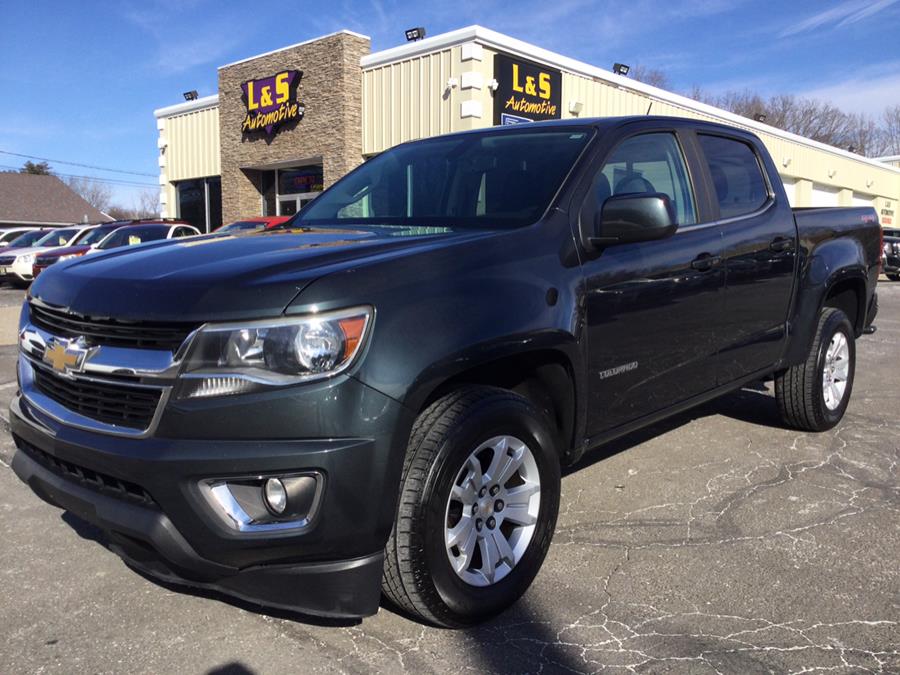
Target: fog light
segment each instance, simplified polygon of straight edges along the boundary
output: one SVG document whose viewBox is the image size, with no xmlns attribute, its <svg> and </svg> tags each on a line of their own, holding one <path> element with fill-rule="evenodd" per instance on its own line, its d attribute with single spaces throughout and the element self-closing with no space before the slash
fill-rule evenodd
<svg viewBox="0 0 900 675">
<path fill-rule="evenodd" d="M 282 515 L 285 511 L 287 504 L 287 492 L 284 485 L 281 480 L 273 478 L 266 480 L 263 490 L 265 502 L 268 509 L 275 515 Z"/>
</svg>

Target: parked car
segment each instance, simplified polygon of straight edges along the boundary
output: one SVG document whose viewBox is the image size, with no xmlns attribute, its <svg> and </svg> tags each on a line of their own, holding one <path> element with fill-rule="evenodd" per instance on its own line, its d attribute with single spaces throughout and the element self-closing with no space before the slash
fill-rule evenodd
<svg viewBox="0 0 900 675">
<path fill-rule="evenodd" d="M 12 228 L 6 228 L 0 229 L 0 248 L 5 247 L 15 239 L 26 233 L 34 231 L 41 231 L 42 228 L 36 227 L 14 227 Z"/>
<path fill-rule="evenodd" d="M 184 223 L 153 222 L 155 223 L 144 223 L 120 227 L 108 235 L 87 252 L 93 253 L 126 246 L 131 246 L 155 241 L 195 236 L 200 234 L 199 230 L 194 226 Z"/>
<path fill-rule="evenodd" d="M 264 230 L 273 228 L 288 221 L 290 216 L 263 216 L 243 219 L 221 226 L 214 231 L 217 234 L 231 234 L 252 232 Z"/>
<path fill-rule="evenodd" d="M 217 590 L 262 604 L 328 616 L 359 617 L 377 612 L 383 591 L 401 609 L 434 624 L 459 627 L 483 620 L 510 605 L 530 586 L 550 546 L 559 506 L 561 468 L 609 440 L 761 379 L 774 379 L 775 402 L 786 425 L 808 431 L 826 430 L 841 421 L 854 385 L 856 339 L 875 328 L 881 233 L 873 208 L 791 209 L 775 165 L 759 138 L 746 131 L 696 120 L 645 116 L 548 122 L 484 129 L 407 143 L 381 153 L 347 175 L 277 230 L 248 237 L 205 237 L 188 247 L 161 243 L 74 259 L 39 276 L 20 320 L 19 391 L 11 403 L 10 426 L 17 448 L 11 467 L 38 495 L 109 532 L 110 547 L 133 566 L 165 581 Z"/>
<path fill-rule="evenodd" d="M 124 225 L 120 221 L 93 227 L 73 246 L 67 246 L 50 249 L 36 255 L 32 270 L 32 275 L 34 279 L 50 265 L 60 261 L 84 255 L 109 234 Z"/>
<path fill-rule="evenodd" d="M 0 256 L 9 252 L 15 249 L 21 249 L 30 247 L 38 240 L 45 236 L 51 230 L 45 229 L 33 229 L 20 234 L 15 238 L 0 247 Z"/>
<path fill-rule="evenodd" d="M 884 274 L 892 281 L 900 281 L 900 229 L 895 229 L 885 228 L 883 232 L 883 245 L 882 263 Z"/>
<path fill-rule="evenodd" d="M 48 250 L 36 256 L 32 270 L 33 278 L 37 276 L 50 265 L 56 262 L 82 256 L 97 248 L 108 235 L 123 227 L 145 224 L 157 224 L 170 227 L 166 235 L 171 236 L 177 226 L 186 226 L 191 228 L 192 235 L 200 232 L 184 221 L 165 221 L 152 219 L 132 220 L 117 221 L 95 227 L 73 246 Z M 125 239 L 110 242 L 109 248 L 114 248 L 117 241 L 119 245 L 125 245 L 129 242 Z M 160 232 L 165 231 L 161 227 Z M 179 236 L 189 236 L 183 234 Z"/>
<path fill-rule="evenodd" d="M 15 285 L 28 285 L 32 280 L 32 269 L 36 255 L 52 248 L 74 245 L 95 226 L 77 226 L 73 227 L 62 227 L 49 230 L 30 246 L 19 248 L 0 254 L 0 275 L 7 281 Z"/>
</svg>

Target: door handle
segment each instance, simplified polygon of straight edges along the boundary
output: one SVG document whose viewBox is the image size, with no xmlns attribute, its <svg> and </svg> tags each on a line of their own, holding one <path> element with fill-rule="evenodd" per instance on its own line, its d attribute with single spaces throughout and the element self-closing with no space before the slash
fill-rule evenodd
<svg viewBox="0 0 900 675">
<path fill-rule="evenodd" d="M 703 253 L 691 262 L 691 268 L 700 271 L 707 271 L 722 262 L 720 256 L 714 255 L 707 253 Z"/>
<path fill-rule="evenodd" d="M 777 237 L 771 241 L 769 247 L 774 252 L 781 252 L 789 250 L 793 248 L 793 239 L 786 237 Z"/>
</svg>

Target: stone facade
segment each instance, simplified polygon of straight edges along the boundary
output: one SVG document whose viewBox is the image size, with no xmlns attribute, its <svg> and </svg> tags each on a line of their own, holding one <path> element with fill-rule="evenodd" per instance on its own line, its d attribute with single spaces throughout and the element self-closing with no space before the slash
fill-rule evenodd
<svg viewBox="0 0 900 675">
<path fill-rule="evenodd" d="M 221 68 L 218 72 L 223 223 L 260 214 L 264 175 L 257 167 L 283 163 L 311 164 L 322 163 L 325 188 L 362 162 L 362 73 L 359 60 L 370 51 L 370 39 L 348 32 L 341 32 L 329 36 Z M 264 131 L 244 135 L 241 127 L 247 112 L 241 86 L 244 82 L 292 69 L 304 71 L 296 96 L 305 107 L 303 119 L 284 126 L 270 139 Z"/>
</svg>

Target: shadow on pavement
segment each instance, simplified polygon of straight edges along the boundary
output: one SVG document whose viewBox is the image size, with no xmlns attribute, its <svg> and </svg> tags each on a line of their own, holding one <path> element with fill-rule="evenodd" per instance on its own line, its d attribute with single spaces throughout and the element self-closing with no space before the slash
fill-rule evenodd
<svg viewBox="0 0 900 675">
<path fill-rule="evenodd" d="M 250 669 L 240 662 L 232 662 L 216 668 L 211 669 L 207 671 L 207 675 L 255 675 L 255 671 Z"/>
<path fill-rule="evenodd" d="M 773 394 L 762 382 L 750 384 L 734 392 L 626 435 L 587 452 L 584 457 L 575 464 L 563 469 L 563 477 L 572 474 L 657 437 L 679 428 L 697 419 L 715 415 L 720 415 L 745 423 L 780 429 L 786 428 L 781 420 Z"/>
</svg>

